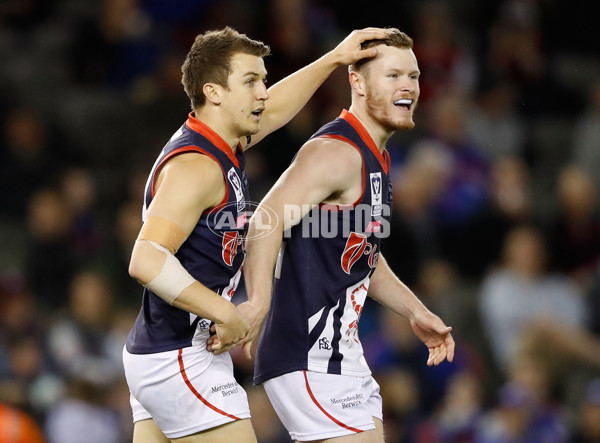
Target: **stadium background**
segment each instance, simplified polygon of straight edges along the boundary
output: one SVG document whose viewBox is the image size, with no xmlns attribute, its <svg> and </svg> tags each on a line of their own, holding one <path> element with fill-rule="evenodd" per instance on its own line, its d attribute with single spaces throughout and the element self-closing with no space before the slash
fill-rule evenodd
<svg viewBox="0 0 600 443">
<path fill-rule="evenodd" d="M 600 224 L 597 197 L 600 181 L 600 41 L 596 19 L 584 1 L 526 0 L 369 1 L 365 3 L 307 0 L 0 0 L 0 403 L 24 411 L 40 426 L 48 442 L 126 442 L 131 436 L 130 412 L 120 356 L 123 343 L 139 307 L 141 289 L 127 274 L 128 257 L 139 228 L 143 185 L 154 158 L 190 110 L 180 82 L 180 67 L 196 33 L 229 25 L 271 45 L 272 54 L 265 60 L 271 84 L 332 48 L 353 29 L 369 26 L 396 26 L 412 35 L 421 71 L 421 99 L 414 132 L 395 135 L 388 145 L 393 159 L 395 211 L 391 238 L 383 244 L 383 252 L 399 276 L 453 328 L 458 350 L 454 363 L 427 369 L 425 348 L 414 337 L 408 323 L 370 302 L 362 315 L 361 332 L 365 352 L 383 391 L 387 442 L 600 441 L 600 324 Z M 291 123 L 270 136 L 247 155 L 252 199 L 258 202 L 308 136 L 350 104 L 347 73 L 340 67 Z M 247 388 L 259 442 L 270 443 L 289 441 L 260 388 L 250 386 L 251 363 L 235 352 L 238 379 Z M 0 435 L 7 416 L 0 407 Z"/>
</svg>

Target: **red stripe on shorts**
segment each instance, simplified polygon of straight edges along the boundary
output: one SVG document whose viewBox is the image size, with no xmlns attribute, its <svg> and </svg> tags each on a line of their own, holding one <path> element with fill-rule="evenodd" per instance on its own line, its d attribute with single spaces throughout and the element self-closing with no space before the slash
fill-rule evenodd
<svg viewBox="0 0 600 443">
<path fill-rule="evenodd" d="M 308 382 L 307 376 L 307 372 L 305 369 L 303 372 L 306 383 L 306 387 L 309 394 L 312 400 L 321 411 L 330 419 L 338 425 L 342 427 L 357 433 L 363 432 L 364 431 L 346 425 L 335 418 L 328 413 L 319 403 L 314 396 Z"/>
<path fill-rule="evenodd" d="M 221 410 L 210 403 L 195 389 L 189 380 L 185 371 L 182 356 L 182 349 L 179 349 L 178 359 L 181 373 L 184 380 L 189 389 L 194 393 L 197 398 L 207 406 L 216 412 L 235 420 L 240 420 L 240 418 L 227 413 Z"/>
</svg>

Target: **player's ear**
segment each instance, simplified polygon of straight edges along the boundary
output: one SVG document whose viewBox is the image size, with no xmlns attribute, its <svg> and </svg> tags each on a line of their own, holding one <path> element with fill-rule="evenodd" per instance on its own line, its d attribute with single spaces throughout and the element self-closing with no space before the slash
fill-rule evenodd
<svg viewBox="0 0 600 443">
<path fill-rule="evenodd" d="M 360 73 L 356 71 L 349 71 L 349 80 L 351 87 L 354 92 L 360 96 L 365 96 L 365 85 L 364 76 Z"/>
<path fill-rule="evenodd" d="M 203 92 L 207 100 L 216 105 L 219 105 L 221 102 L 221 91 L 218 85 L 211 83 L 206 83 L 203 87 Z"/>
</svg>

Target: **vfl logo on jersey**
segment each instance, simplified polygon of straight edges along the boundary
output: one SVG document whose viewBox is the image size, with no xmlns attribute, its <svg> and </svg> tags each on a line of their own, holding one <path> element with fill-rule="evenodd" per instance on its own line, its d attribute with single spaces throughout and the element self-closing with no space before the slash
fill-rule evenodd
<svg viewBox="0 0 600 443">
<path fill-rule="evenodd" d="M 352 232 L 348 238 L 345 247 L 341 257 L 341 266 L 345 273 L 349 274 L 352 267 L 356 262 L 363 254 L 365 250 L 367 243 L 367 239 L 366 235 L 354 232 Z"/>
<path fill-rule="evenodd" d="M 237 204 L 237 211 L 240 212 L 244 211 L 245 207 L 245 199 L 243 194 L 242 183 L 234 168 L 233 167 L 228 171 L 227 176 L 229 181 L 234 190 Z"/>
<path fill-rule="evenodd" d="M 353 232 L 349 236 L 341 256 L 341 266 L 345 273 L 349 275 L 353 265 L 364 255 L 368 255 L 368 266 L 372 269 L 376 268 L 378 263 L 379 254 L 377 251 L 377 245 L 373 245 L 367 241 L 367 236 L 364 234 Z"/>
<path fill-rule="evenodd" d="M 243 240 L 238 231 L 229 231 L 223 233 L 222 244 L 223 247 L 222 252 L 222 256 L 223 260 L 228 266 L 232 266 L 239 247 Z"/>
<path fill-rule="evenodd" d="M 381 172 L 375 173 L 370 173 L 370 179 L 371 201 L 371 216 L 380 216 L 382 213 L 382 185 Z"/>
</svg>

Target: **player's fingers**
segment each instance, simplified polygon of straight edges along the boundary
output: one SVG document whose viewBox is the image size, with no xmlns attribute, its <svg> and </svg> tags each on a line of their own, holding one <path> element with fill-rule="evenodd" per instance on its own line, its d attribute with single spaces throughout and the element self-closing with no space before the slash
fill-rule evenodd
<svg viewBox="0 0 600 443">
<path fill-rule="evenodd" d="M 207 350 L 211 352 L 214 352 L 215 349 L 219 349 L 219 348 L 221 345 L 218 339 L 216 336 L 213 338 L 210 339 L 212 340 L 207 341 Z"/>
<path fill-rule="evenodd" d="M 431 366 L 433 364 L 434 358 L 434 353 L 436 351 L 432 348 L 429 349 L 429 354 L 427 362 L 427 366 Z"/>
<path fill-rule="evenodd" d="M 243 352 L 250 361 L 252 358 L 251 354 L 252 340 L 249 340 L 243 344 Z"/>
<path fill-rule="evenodd" d="M 356 31 L 356 35 L 363 41 L 377 39 L 384 39 L 388 37 L 391 32 L 387 30 L 382 28 L 367 28 L 360 30 Z"/>
<path fill-rule="evenodd" d="M 369 49 L 360 50 L 356 52 L 356 59 L 359 60 L 365 58 L 371 58 L 376 56 L 378 52 L 376 48 L 367 48 Z"/>
<path fill-rule="evenodd" d="M 439 347 L 439 349 L 438 354 L 436 362 L 436 365 L 438 365 L 443 362 L 447 355 L 447 350 L 445 345 L 444 344 Z"/>
<path fill-rule="evenodd" d="M 378 31 L 386 31 L 389 29 L 378 27 L 367 27 L 360 29 L 356 30 L 356 32 L 361 32 Z"/>
<path fill-rule="evenodd" d="M 214 344 L 212 346 L 212 351 L 217 355 L 228 351 L 244 343 L 246 338 L 243 336 L 236 339 L 230 337 L 224 341 L 222 339 L 216 339 Z"/>
<path fill-rule="evenodd" d="M 452 327 L 448 326 L 445 326 L 440 320 L 441 325 L 437 326 L 436 326 L 435 330 L 438 334 L 443 335 L 449 334 L 452 330 Z"/>
<path fill-rule="evenodd" d="M 228 351 L 234 347 L 230 345 L 226 346 L 225 346 L 220 343 L 218 343 L 212 347 L 212 350 L 213 354 L 218 355 Z"/>
<path fill-rule="evenodd" d="M 445 356 L 445 347 L 442 343 L 442 345 L 436 347 L 435 359 L 434 364 L 436 366 L 438 365 L 444 360 Z"/>
<path fill-rule="evenodd" d="M 449 362 L 452 362 L 454 357 L 455 347 L 455 343 L 453 338 L 450 333 L 445 339 L 446 345 L 448 349 L 448 354 L 447 358 Z"/>
<path fill-rule="evenodd" d="M 440 348 L 439 346 L 434 348 L 432 365 L 436 366 L 439 364 Z"/>
<path fill-rule="evenodd" d="M 243 344 L 242 340 L 237 340 L 221 347 L 218 350 L 215 354 L 218 355 L 225 352 L 228 352 L 239 346 Z"/>
</svg>

